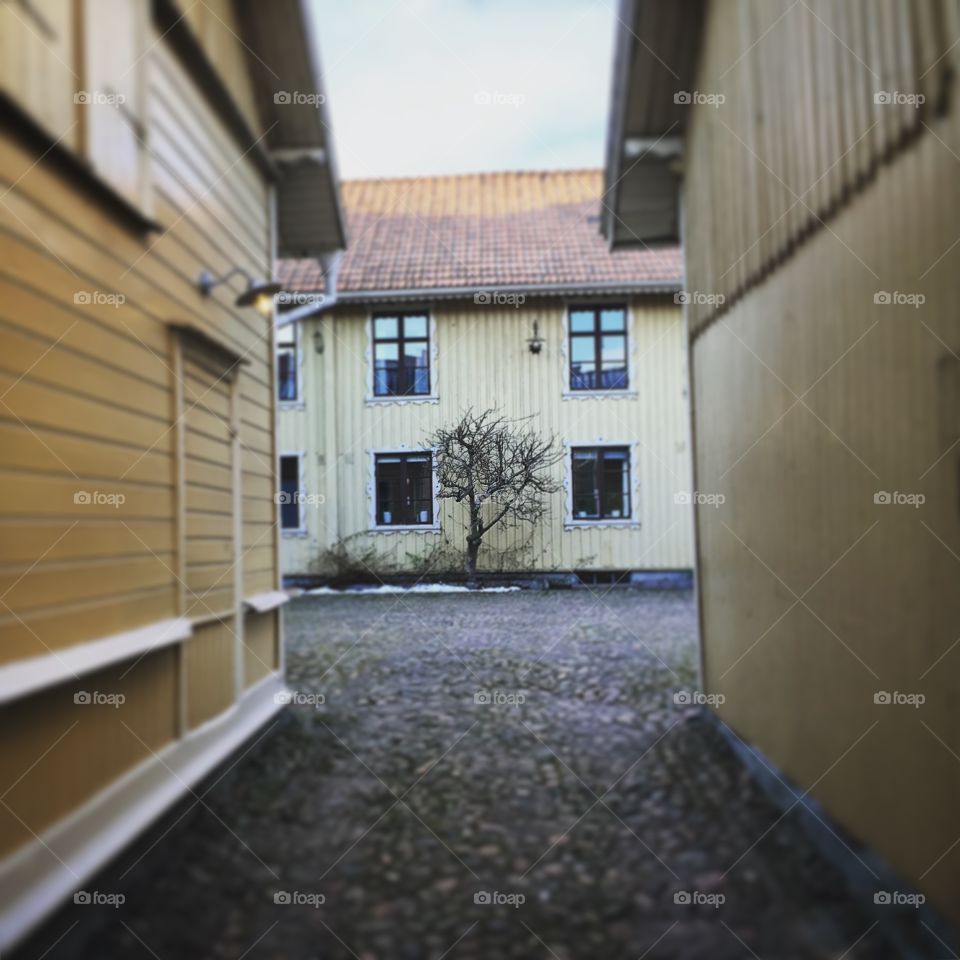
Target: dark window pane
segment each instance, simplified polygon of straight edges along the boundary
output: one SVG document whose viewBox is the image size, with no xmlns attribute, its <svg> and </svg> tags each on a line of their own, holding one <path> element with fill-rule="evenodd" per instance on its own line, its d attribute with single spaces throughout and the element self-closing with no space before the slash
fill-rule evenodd
<svg viewBox="0 0 960 960">
<path fill-rule="evenodd" d="M 629 519 L 630 511 L 629 488 L 629 452 L 625 450 L 608 450 L 603 451 L 603 463 L 601 479 L 602 494 L 601 513 L 604 518 L 617 519 Z"/>
<path fill-rule="evenodd" d="M 411 501 L 411 523 L 428 524 L 433 523 L 432 482 L 432 461 L 430 457 L 411 458 L 407 461 L 407 471 L 409 494 Z"/>
<path fill-rule="evenodd" d="M 297 382 L 296 359 L 295 353 L 291 351 L 277 353 L 277 370 L 278 396 L 280 400 L 287 401 L 297 400 Z"/>
<path fill-rule="evenodd" d="M 399 336 L 398 329 L 398 318 L 394 317 L 379 317 L 374 319 L 374 334 L 376 339 L 395 339 Z"/>
<path fill-rule="evenodd" d="M 576 390 L 587 390 L 596 388 L 596 369 L 595 364 L 591 363 L 573 365 L 571 369 L 571 389 Z"/>
<path fill-rule="evenodd" d="M 397 344 L 376 344 L 375 349 L 374 395 L 391 395 L 399 392 L 399 349 Z"/>
<path fill-rule="evenodd" d="M 300 529 L 299 479 L 299 458 L 295 456 L 281 456 L 280 460 L 281 524 L 282 529 Z"/>
<path fill-rule="evenodd" d="M 405 388 L 406 394 L 416 394 L 420 395 L 429 393 L 429 374 L 428 345 L 426 341 L 404 342 Z"/>
<path fill-rule="evenodd" d="M 602 389 L 614 390 L 615 389 L 626 389 L 628 385 L 627 369 L 620 363 L 608 364 L 604 363 L 602 368 L 601 381 Z"/>
<path fill-rule="evenodd" d="M 579 519 L 589 519 L 597 517 L 596 477 L 597 456 L 595 451 L 588 451 L 576 450 L 573 454 L 573 484 L 572 497 L 573 517 Z"/>
</svg>

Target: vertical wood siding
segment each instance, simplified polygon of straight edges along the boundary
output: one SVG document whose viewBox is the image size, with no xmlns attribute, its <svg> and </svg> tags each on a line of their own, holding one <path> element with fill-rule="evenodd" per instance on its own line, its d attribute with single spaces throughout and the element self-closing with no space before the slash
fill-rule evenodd
<svg viewBox="0 0 960 960">
<path fill-rule="evenodd" d="M 698 78 L 699 93 L 725 97 L 720 106 L 694 110 L 688 136 L 689 156 L 710 159 L 686 180 L 684 204 L 697 223 L 686 232 L 687 271 L 701 293 L 724 296 L 728 303 L 769 270 L 855 190 L 873 176 L 885 159 L 934 121 L 943 102 L 950 63 L 947 48 L 956 35 L 956 0 L 830 0 L 793 4 L 786 0 L 740 0 L 709 3 L 705 29 L 707 37 Z M 701 300 L 692 304 L 688 315 L 696 331 L 718 311 L 714 304 Z M 897 99 L 897 95 L 922 98 L 922 103 Z"/>
<path fill-rule="evenodd" d="M 853 148 L 817 189 L 823 204 L 845 196 L 845 204 L 767 277 L 696 336 L 692 346 L 697 476 L 700 489 L 727 497 L 721 509 L 700 508 L 698 517 L 705 682 L 708 692 L 726 696 L 719 715 L 818 800 L 853 836 L 870 846 L 950 917 L 960 921 L 960 850 L 954 845 L 960 784 L 956 638 L 960 632 L 958 476 L 960 472 L 960 317 L 957 312 L 960 122 L 954 84 L 947 116 L 920 114 L 929 124 L 855 193 L 843 193 L 917 118 L 865 106 L 870 74 L 820 28 L 806 37 L 840 73 L 819 72 L 816 83 L 833 85 L 802 150 L 791 158 L 803 168 L 792 173 L 785 153 L 768 159 L 774 172 L 800 192 L 817 179 L 825 161 Z M 720 119 L 701 109 L 688 158 L 690 286 L 716 290 L 718 265 L 733 261 L 749 239 L 710 230 L 730 223 L 730 207 L 753 185 L 757 201 L 770 204 L 755 225 L 773 225 L 792 200 L 769 174 L 752 181 L 753 161 L 747 148 L 736 148 L 728 169 L 742 177 L 741 186 L 719 182 L 717 143 L 707 136 Z M 860 3 L 815 5 L 820 15 L 851 18 L 843 35 L 894 86 L 903 83 L 902 58 L 917 72 L 932 63 L 931 38 L 916 18 L 946 14 L 948 4 L 881 4 L 869 19 Z M 796 57 L 796 29 L 773 34 L 750 56 L 754 94 L 782 104 L 789 102 L 773 67 Z M 705 46 L 701 86 L 711 90 L 733 52 L 727 34 L 737 26 L 714 11 Z M 762 242 L 767 258 L 805 226 L 806 214 L 779 222 Z M 874 695 L 882 691 L 925 694 L 923 708 L 875 706 Z M 921 306 L 875 303 L 878 291 L 924 295 Z M 924 496 L 922 507 L 875 504 L 882 492 Z M 752 4 L 749 8 L 761 28 L 783 4 Z M 797 110 L 764 116 L 792 127 L 804 112 L 798 99 Z M 756 132 L 785 145 L 784 133 L 764 127 Z M 932 96 L 933 69 L 920 86 Z M 861 149 L 853 142 L 876 122 Z"/>
<path fill-rule="evenodd" d="M 519 308 L 448 304 L 433 307 L 437 342 L 432 382 L 438 403 L 367 403 L 369 370 L 368 313 L 342 311 L 319 322 L 326 346 L 322 355 L 314 349 L 313 326 L 300 331 L 306 396 L 305 409 L 280 412 L 282 452 L 306 451 L 304 475 L 307 491 L 326 498 L 322 505 L 306 507 L 307 535 L 283 537 L 285 573 L 325 572 L 323 552 L 341 538 L 354 557 L 365 557 L 379 572 L 419 570 L 440 552 L 456 557 L 464 550 L 463 512 L 444 503 L 441 507 L 441 532 L 370 533 L 371 451 L 419 449 L 433 430 L 456 419 L 468 406 L 477 411 L 494 407 L 511 417 L 531 417 L 531 427 L 570 443 L 635 444 L 634 511 L 639 527 L 565 529 L 566 492 L 550 497 L 547 519 L 535 528 L 493 528 L 481 553 L 480 564 L 487 569 L 534 570 L 689 568 L 693 563 L 690 507 L 675 501 L 677 493 L 689 492 L 689 458 L 684 335 L 680 310 L 670 301 L 648 297 L 631 303 L 632 396 L 566 399 L 565 307 L 558 301 L 528 302 Z M 546 344 L 539 355 L 530 354 L 526 344 L 535 318 Z M 566 481 L 569 472 L 564 463 L 556 468 L 557 480 Z"/>
</svg>

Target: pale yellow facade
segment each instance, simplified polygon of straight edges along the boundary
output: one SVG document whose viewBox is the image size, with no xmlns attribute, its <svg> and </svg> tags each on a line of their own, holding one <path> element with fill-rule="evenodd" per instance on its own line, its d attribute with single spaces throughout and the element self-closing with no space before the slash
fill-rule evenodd
<svg viewBox="0 0 960 960">
<path fill-rule="evenodd" d="M 302 531 L 282 533 L 283 575 L 326 575 L 334 572 L 330 552 L 338 543 L 370 574 L 437 572 L 461 569 L 465 533 L 463 512 L 454 504 L 440 503 L 436 528 L 425 532 L 374 530 L 373 458 L 377 452 L 425 449 L 427 437 L 438 427 L 452 424 L 464 410 L 494 408 L 509 418 L 530 417 L 530 428 L 554 436 L 566 450 L 554 473 L 562 491 L 549 497 L 547 517 L 537 526 L 494 527 L 480 553 L 480 569 L 505 572 L 689 570 L 692 566 L 689 419 L 682 313 L 671 295 L 629 297 L 609 301 L 628 306 L 629 390 L 578 395 L 568 391 L 567 314 L 569 306 L 597 301 L 586 294 L 583 298 L 527 299 L 521 306 L 497 306 L 450 300 L 428 305 L 432 335 L 430 397 L 416 400 L 372 397 L 371 315 L 390 310 L 390 305 L 345 307 L 299 322 L 300 403 L 280 403 L 280 453 L 301 456 Z M 569 500 L 570 446 L 630 446 L 633 507 L 629 521 L 572 524 Z M 544 344 L 539 355 L 527 350 L 535 319 Z"/>
</svg>

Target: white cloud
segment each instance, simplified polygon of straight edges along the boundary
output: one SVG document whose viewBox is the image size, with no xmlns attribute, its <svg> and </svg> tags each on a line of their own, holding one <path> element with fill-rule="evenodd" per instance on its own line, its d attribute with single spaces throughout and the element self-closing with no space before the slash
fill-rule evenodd
<svg viewBox="0 0 960 960">
<path fill-rule="evenodd" d="M 313 0 L 337 155 L 342 177 L 402 176 L 489 170 L 602 166 L 614 27 L 613 0 L 354 0 Z"/>
</svg>

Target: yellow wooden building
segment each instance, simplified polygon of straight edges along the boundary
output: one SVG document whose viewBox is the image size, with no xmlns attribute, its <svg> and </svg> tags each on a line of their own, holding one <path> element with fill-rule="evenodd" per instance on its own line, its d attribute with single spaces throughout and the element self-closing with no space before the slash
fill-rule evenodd
<svg viewBox="0 0 960 960">
<path fill-rule="evenodd" d="M 273 715 L 283 700 L 277 522 L 274 498 L 275 418 L 271 278 L 275 255 L 322 258 L 342 244 L 337 190 L 309 19 L 298 0 L 178 2 L 174 0 L 39 0 L 0 5 L 0 699 L 0 952 L 20 937 Z"/>
<path fill-rule="evenodd" d="M 662 4 L 639 0 L 621 5 L 606 188 L 606 232 L 617 245 L 675 243 L 682 220 L 686 256 L 697 492 L 726 498 L 721 508 L 696 507 L 704 691 L 721 699 L 720 718 L 799 790 L 791 806 L 813 799 L 840 828 L 818 828 L 838 852 L 855 851 L 869 883 L 881 883 L 867 849 L 956 923 L 960 921 L 960 713 L 960 592 L 956 588 L 960 548 L 960 315 L 956 307 L 960 265 L 960 61 L 960 7 L 955 0 L 856 0 L 792 4 L 785 0 L 719 0 Z"/>
<path fill-rule="evenodd" d="M 284 575 L 299 576 L 418 574 L 435 576 L 463 570 L 464 511 L 436 498 L 428 436 L 438 427 L 451 425 L 463 411 L 495 408 L 506 417 L 529 418 L 528 428 L 556 437 L 564 452 L 554 471 L 562 490 L 549 498 L 547 518 L 536 526 L 494 527 L 479 555 L 481 571 L 617 574 L 633 571 L 690 571 L 692 560 L 687 393 L 678 250 L 611 253 L 599 230 L 601 172 L 574 170 L 345 182 L 342 189 L 350 245 L 343 257 L 325 264 L 291 259 L 281 266 L 285 289 L 278 348 Z"/>
</svg>

